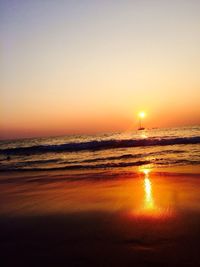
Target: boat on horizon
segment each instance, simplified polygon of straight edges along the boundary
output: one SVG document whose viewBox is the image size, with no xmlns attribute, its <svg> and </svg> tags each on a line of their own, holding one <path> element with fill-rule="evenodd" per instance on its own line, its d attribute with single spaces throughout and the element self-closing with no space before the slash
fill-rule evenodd
<svg viewBox="0 0 200 267">
<path fill-rule="evenodd" d="M 140 131 L 141 130 L 145 130 L 145 128 L 143 127 L 139 127 L 138 130 Z"/>
</svg>

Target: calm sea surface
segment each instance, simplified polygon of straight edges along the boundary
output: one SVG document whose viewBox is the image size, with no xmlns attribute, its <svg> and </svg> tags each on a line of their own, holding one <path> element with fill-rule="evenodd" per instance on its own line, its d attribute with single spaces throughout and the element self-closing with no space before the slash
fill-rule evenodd
<svg viewBox="0 0 200 267">
<path fill-rule="evenodd" d="M 129 168 L 133 166 L 140 166 L 153 165 L 158 168 L 160 167 L 184 165 L 198 165 L 200 162 L 200 126 L 165 129 L 153 129 L 141 131 L 114 133 L 109 133 L 94 135 L 77 135 L 41 138 L 0 141 L 0 171 L 11 170 L 44 170 L 67 169 L 71 170 L 94 169 L 125 168 Z"/>
</svg>

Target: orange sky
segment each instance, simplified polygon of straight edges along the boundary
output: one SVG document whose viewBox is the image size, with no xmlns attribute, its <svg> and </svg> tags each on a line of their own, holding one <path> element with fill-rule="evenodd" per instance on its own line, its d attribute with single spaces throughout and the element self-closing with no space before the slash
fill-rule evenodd
<svg viewBox="0 0 200 267">
<path fill-rule="evenodd" d="M 79 133 L 89 133 L 124 130 L 131 130 L 137 128 L 138 120 L 137 115 L 140 110 L 146 111 L 147 115 L 144 121 L 146 127 L 167 127 L 200 124 L 200 109 L 199 105 L 200 95 L 200 33 L 199 29 L 200 21 L 200 2 L 194 0 L 188 1 L 183 0 L 163 1 L 152 0 L 148 1 L 89 1 L 52 1 L 42 2 L 38 0 L 34 1 L 25 1 L 19 0 L 16 6 L 15 1 L 1 1 L 0 22 L 2 26 L 2 60 L 0 66 L 1 97 L 0 110 L 0 138 L 11 138 Z"/>
</svg>

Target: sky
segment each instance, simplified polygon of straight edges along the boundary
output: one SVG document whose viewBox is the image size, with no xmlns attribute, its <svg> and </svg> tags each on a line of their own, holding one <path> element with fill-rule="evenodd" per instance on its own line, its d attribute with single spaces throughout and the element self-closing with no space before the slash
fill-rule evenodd
<svg viewBox="0 0 200 267">
<path fill-rule="evenodd" d="M 200 124 L 200 15 L 200 0 L 194 0 L 129 0 L 55 0 L 0 0 L 0 135 L 0 139 L 40 136 L 104 132 L 109 131 L 125 131 L 137 128 L 138 122 L 137 113 L 143 109 L 147 115 L 144 121 L 146 127 L 170 127 Z"/>
</svg>

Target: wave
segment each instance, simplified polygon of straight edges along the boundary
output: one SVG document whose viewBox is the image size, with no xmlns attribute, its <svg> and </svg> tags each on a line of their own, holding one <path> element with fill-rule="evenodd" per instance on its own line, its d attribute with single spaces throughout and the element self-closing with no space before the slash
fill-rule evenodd
<svg viewBox="0 0 200 267">
<path fill-rule="evenodd" d="M 129 167 L 147 165 L 145 164 L 150 164 L 150 161 L 146 160 L 142 160 L 142 161 L 133 162 L 129 162 L 111 163 L 100 164 L 90 165 L 72 165 L 60 167 L 53 167 L 43 168 L 39 167 L 33 168 L 20 168 L 16 167 L 10 168 L 1 168 L 1 171 L 39 171 L 43 171 L 62 170 L 71 170 L 90 169 L 99 169 L 116 168 Z"/>
<path fill-rule="evenodd" d="M 96 158 L 88 159 L 79 161 L 82 163 L 89 163 L 102 161 L 119 160 L 134 159 L 146 157 L 160 155 L 165 155 L 166 153 L 171 154 L 169 153 L 178 154 L 185 153 L 185 151 L 183 150 L 163 150 L 165 151 L 153 152 L 146 153 L 132 154 L 125 154 L 118 156 L 112 156 Z M 73 161 L 73 163 L 80 162 L 78 161 Z"/>
<path fill-rule="evenodd" d="M 29 172 L 36 171 L 52 171 L 73 170 L 88 170 L 99 169 L 103 170 L 121 168 L 131 167 L 144 166 L 154 164 L 157 168 L 165 166 L 169 166 L 180 165 L 178 166 L 185 165 L 199 165 L 200 161 L 198 160 L 177 159 L 171 160 L 173 159 L 164 159 L 160 158 L 162 159 L 142 160 L 141 160 L 133 162 L 121 162 L 113 163 L 115 162 L 108 163 L 96 164 L 92 165 L 88 164 L 85 165 L 79 164 L 65 166 L 49 167 L 33 167 L 21 166 L 17 165 L 12 167 L 5 166 L 0 168 L 0 171 L 5 172 L 10 171 L 8 172 L 17 171 Z"/>
<path fill-rule="evenodd" d="M 94 151 L 110 149 L 123 148 L 134 147 L 157 146 L 163 146 L 172 145 L 185 144 L 183 145 L 192 144 L 200 144 L 200 136 L 195 137 L 184 137 L 164 139 L 160 138 L 138 139 L 112 140 L 91 141 L 78 143 L 74 142 L 57 145 L 38 145 L 26 147 L 18 147 L 14 148 L 0 149 L 0 155 L 27 155 L 31 154 L 52 153 L 71 152 L 90 151 Z"/>
</svg>

